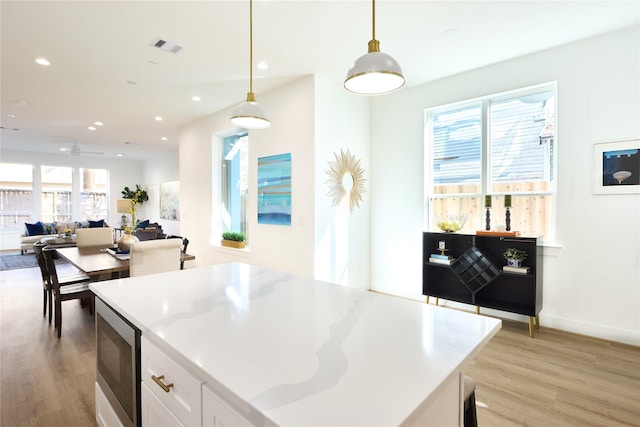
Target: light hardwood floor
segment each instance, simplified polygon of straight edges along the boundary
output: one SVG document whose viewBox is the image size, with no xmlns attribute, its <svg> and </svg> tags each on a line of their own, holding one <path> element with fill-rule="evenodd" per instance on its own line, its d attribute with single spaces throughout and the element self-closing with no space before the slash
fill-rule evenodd
<svg viewBox="0 0 640 427">
<path fill-rule="evenodd" d="M 543 328 L 537 331 L 534 339 L 529 338 L 527 324 L 504 321 L 503 328 L 476 358 L 466 372 L 478 382 L 476 393 L 479 427 L 526 426 L 544 427 L 565 426 L 640 426 L 640 348 L 575 335 Z M 0 328 L 1 374 L 0 397 L 0 426 L 94 426 L 95 334 L 92 316 L 75 301 L 64 302 L 62 339 L 58 340 L 53 329 L 42 316 L 42 295 L 38 269 L 0 271 Z"/>
</svg>

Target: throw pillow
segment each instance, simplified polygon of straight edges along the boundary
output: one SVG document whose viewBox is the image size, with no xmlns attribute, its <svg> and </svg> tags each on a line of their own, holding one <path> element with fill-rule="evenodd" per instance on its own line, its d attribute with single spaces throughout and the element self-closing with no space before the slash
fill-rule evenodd
<svg viewBox="0 0 640 427">
<path fill-rule="evenodd" d="M 26 229 L 27 229 L 27 233 L 29 236 L 40 235 L 46 234 L 43 225 L 39 220 L 38 222 L 37 222 L 33 224 L 29 223 L 25 223 Z"/>
<path fill-rule="evenodd" d="M 57 234 L 57 223 L 55 222 L 51 222 L 53 223 L 43 223 L 43 228 L 45 232 L 45 234 Z"/>
<path fill-rule="evenodd" d="M 88 223 L 86 222 L 76 222 L 76 229 L 83 228 L 88 228 Z"/>
<path fill-rule="evenodd" d="M 135 229 L 143 229 L 149 226 L 150 222 L 151 221 L 147 219 L 147 220 L 142 221 L 138 221 L 135 227 Z"/>
<path fill-rule="evenodd" d="M 95 221 L 91 220 L 88 221 L 88 228 L 100 228 L 104 227 L 104 219 L 103 219 Z"/>
</svg>

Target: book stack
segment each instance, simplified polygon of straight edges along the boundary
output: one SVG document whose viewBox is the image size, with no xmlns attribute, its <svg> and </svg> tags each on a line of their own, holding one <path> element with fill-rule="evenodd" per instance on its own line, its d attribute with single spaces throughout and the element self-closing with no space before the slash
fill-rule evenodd
<svg viewBox="0 0 640 427">
<path fill-rule="evenodd" d="M 429 262 L 434 263 L 446 265 L 451 265 L 451 264 L 454 260 L 454 258 L 450 256 L 446 255 L 436 254 L 430 254 L 429 261 Z"/>
<path fill-rule="evenodd" d="M 530 270 L 530 267 L 517 267 L 503 266 L 503 270 L 504 272 L 520 274 L 528 274 Z"/>
<path fill-rule="evenodd" d="M 106 251 L 108 253 L 116 258 L 120 260 L 129 260 L 130 258 L 130 253 L 128 252 L 121 251 L 117 249 L 107 248 Z"/>
</svg>

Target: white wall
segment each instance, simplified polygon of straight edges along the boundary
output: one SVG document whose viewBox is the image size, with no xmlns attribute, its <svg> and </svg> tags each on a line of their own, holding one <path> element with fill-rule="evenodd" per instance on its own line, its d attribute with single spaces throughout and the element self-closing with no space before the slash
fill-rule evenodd
<svg viewBox="0 0 640 427">
<path fill-rule="evenodd" d="M 370 166 L 369 101 L 367 97 L 356 96 L 344 90 L 341 84 L 316 75 L 315 122 L 316 126 L 314 162 L 315 168 L 315 198 L 316 212 L 315 235 L 315 278 L 354 287 L 368 289 L 370 284 L 369 274 L 370 182 Z M 359 208 L 351 214 L 346 206 L 332 207 L 327 184 L 329 164 L 341 150 L 347 151 L 360 161 L 360 165 L 365 171 L 364 177 L 366 190 Z"/>
<path fill-rule="evenodd" d="M 640 138 L 640 30 L 635 27 L 490 66 L 372 100 L 371 223 L 371 288 L 383 292 L 421 299 L 421 262 L 423 219 L 423 115 L 426 108 L 546 82 L 558 80 L 558 195 L 557 220 L 559 248 L 545 248 L 543 308 L 540 314 L 541 325 L 623 342 L 640 345 L 640 195 L 594 195 L 592 191 L 593 143 Z"/>
<path fill-rule="evenodd" d="M 110 183 L 109 193 L 110 201 L 108 222 L 110 226 L 117 226 L 120 222 L 120 215 L 116 210 L 116 200 L 121 197 L 121 191 L 126 186 L 131 186 L 142 182 L 142 162 L 138 161 L 119 158 L 110 158 L 102 156 L 72 156 L 68 154 L 47 154 L 43 153 L 2 150 L 0 158 L 1 162 L 9 163 L 30 164 L 37 168 L 43 165 L 81 168 L 109 169 Z M 20 243 L 8 235 L 7 240 L 14 243 Z M 5 247 L 1 249 L 14 249 L 17 247 Z M 39 207 L 39 199 L 35 201 Z M 84 218 L 74 218 L 80 221 Z"/>
<path fill-rule="evenodd" d="M 163 153 L 151 159 L 144 161 L 143 170 L 143 182 L 141 185 L 146 188 L 149 196 L 149 201 L 142 206 L 138 215 L 140 220 L 148 219 L 152 222 L 158 222 L 162 227 L 164 233 L 168 235 L 180 235 L 180 221 L 164 219 L 160 218 L 160 196 L 159 192 L 161 183 L 175 181 L 179 181 L 179 169 L 178 152 L 173 153 Z"/>
<path fill-rule="evenodd" d="M 314 77 L 307 77 L 282 88 L 270 92 L 257 94 L 258 101 L 269 110 L 273 125 L 269 129 L 249 131 L 249 186 L 247 213 L 249 246 L 245 251 L 219 247 L 219 211 L 217 207 L 217 195 L 213 199 L 212 192 L 218 192 L 218 161 L 211 161 L 218 151 L 212 151 L 212 141 L 216 135 L 232 132 L 234 128 L 229 122 L 231 108 L 216 113 L 184 128 L 180 136 L 181 225 L 183 235 L 190 239 L 189 252 L 196 256 L 196 265 L 208 265 L 234 261 L 240 261 L 281 270 L 308 277 L 313 276 L 314 211 L 313 173 L 314 125 L 313 103 L 314 95 Z M 292 153 L 292 226 L 257 224 L 257 158 L 283 153 Z"/>
<path fill-rule="evenodd" d="M 189 252 L 196 255 L 196 265 L 207 265 L 235 261 L 240 261 L 355 287 L 369 288 L 369 192 L 365 193 L 362 206 L 351 215 L 342 210 L 331 207 L 326 185 L 328 161 L 333 160 L 333 153 L 347 148 L 361 160 L 367 179 L 369 162 L 368 99 L 347 95 L 339 84 L 330 83 L 319 77 L 310 76 L 278 89 L 257 95 L 258 101 L 269 110 L 273 124 L 271 128 L 249 132 L 249 177 L 248 222 L 249 246 L 245 251 L 219 247 L 218 182 L 218 153 L 211 148 L 216 135 L 233 131 L 229 121 L 231 109 L 218 112 L 183 129 L 180 138 L 181 223 L 183 234 L 190 239 Z M 292 157 L 292 226 L 257 224 L 257 160 L 261 157 L 290 152 Z"/>
</svg>

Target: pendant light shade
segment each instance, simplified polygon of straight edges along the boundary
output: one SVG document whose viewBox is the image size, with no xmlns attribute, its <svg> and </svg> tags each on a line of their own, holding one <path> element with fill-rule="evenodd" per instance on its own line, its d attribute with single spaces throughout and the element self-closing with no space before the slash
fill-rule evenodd
<svg viewBox="0 0 640 427">
<path fill-rule="evenodd" d="M 358 58 L 349 69 L 347 75 L 344 85 L 346 89 L 357 94 L 370 95 L 377 95 L 392 92 L 401 88 L 405 82 L 400 65 L 390 55 L 380 52 L 379 41 L 375 39 L 375 0 L 372 0 L 372 40 L 369 41 L 368 48 L 368 53 Z"/>
<path fill-rule="evenodd" d="M 247 94 L 247 100 L 234 108 L 230 122 L 237 126 L 249 129 L 263 129 L 271 126 L 268 112 L 264 107 L 256 102 L 252 84 L 253 80 L 252 38 L 253 26 L 252 10 L 253 0 L 250 0 L 250 58 L 249 62 L 250 70 L 250 88 Z"/>
<path fill-rule="evenodd" d="M 255 95 L 252 91 L 247 94 L 247 100 L 234 108 L 230 121 L 237 126 L 249 129 L 261 129 L 270 127 L 271 124 L 267 110 L 260 104 L 255 101 Z"/>
</svg>

